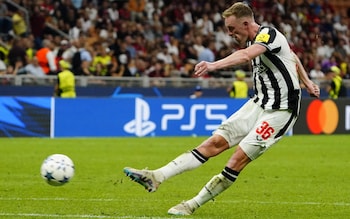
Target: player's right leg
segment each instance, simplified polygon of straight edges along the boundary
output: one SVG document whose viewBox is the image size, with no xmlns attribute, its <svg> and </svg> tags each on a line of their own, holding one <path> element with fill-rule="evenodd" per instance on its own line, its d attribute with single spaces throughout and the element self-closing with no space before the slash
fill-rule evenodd
<svg viewBox="0 0 350 219">
<path fill-rule="evenodd" d="M 219 135 L 213 135 L 202 143 L 200 146 L 193 150 L 182 154 L 164 166 L 158 169 L 154 170 L 140 170 L 129 167 L 125 167 L 123 171 L 131 180 L 136 182 L 142 185 L 147 191 L 152 192 L 156 191 L 161 183 L 171 177 L 196 168 L 200 166 L 206 162 L 209 158 L 215 156 L 225 150 L 229 148 L 227 141 L 223 137 Z"/>
<path fill-rule="evenodd" d="M 147 169 L 140 170 L 129 167 L 125 167 L 123 171 L 131 180 L 136 182 L 142 185 L 147 191 L 151 192 L 155 192 L 158 188 L 161 183 L 167 179 L 171 177 L 179 174 L 185 171 L 191 170 L 197 168 L 209 159 L 205 157 L 200 153 L 199 153 L 197 149 L 193 149 L 193 150 L 182 154 L 166 165 L 158 169 L 154 170 L 145 170 Z"/>
<path fill-rule="evenodd" d="M 160 182 L 156 179 L 155 174 L 151 171 L 146 169 L 140 170 L 129 167 L 125 167 L 123 170 L 123 171 L 131 180 L 136 182 L 140 184 L 149 192 L 155 192 L 159 186 L 160 184 Z"/>
</svg>

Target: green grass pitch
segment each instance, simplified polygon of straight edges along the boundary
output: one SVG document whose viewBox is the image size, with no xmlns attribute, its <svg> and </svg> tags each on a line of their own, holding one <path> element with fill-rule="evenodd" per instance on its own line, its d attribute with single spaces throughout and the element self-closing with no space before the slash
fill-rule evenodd
<svg viewBox="0 0 350 219">
<path fill-rule="evenodd" d="M 231 149 L 210 160 L 200 168 L 172 178 L 162 184 L 157 192 L 149 193 L 136 183 L 130 181 L 122 172 L 124 166 L 153 169 L 165 164 L 186 150 L 190 150 L 203 141 L 204 137 L 193 138 L 189 137 L 167 138 L 67 138 L 59 139 L 37 138 L 0 138 L 0 218 L 165 218 L 175 218 L 166 214 L 170 207 L 194 196 L 213 175 L 221 172 L 233 151 Z M 350 217 L 350 135 L 325 135 L 319 136 L 297 135 L 284 138 L 258 159 L 247 166 L 233 186 L 186 218 L 261 219 L 279 219 L 283 218 L 310 219 L 316 218 L 339 219 Z M 49 155 L 56 153 L 64 153 L 74 160 L 76 172 L 72 181 L 61 187 L 50 186 L 41 178 L 39 169 L 43 160 Z"/>
</svg>

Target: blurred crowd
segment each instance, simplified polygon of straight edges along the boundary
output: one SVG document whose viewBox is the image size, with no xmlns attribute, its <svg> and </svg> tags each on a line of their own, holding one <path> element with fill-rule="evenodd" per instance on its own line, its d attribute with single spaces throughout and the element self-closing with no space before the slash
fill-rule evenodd
<svg viewBox="0 0 350 219">
<path fill-rule="evenodd" d="M 225 33 L 225 28 L 221 15 L 222 11 L 236 1 L 218 0 L 83 0 L 16 0 L 10 1 L 0 0 L 0 74 L 32 74 L 37 76 L 56 75 L 60 70 L 57 63 L 62 59 L 70 63 L 75 75 L 123 77 L 192 77 L 193 65 L 202 60 L 213 61 L 228 55 L 237 48 L 234 40 Z M 332 66 L 338 66 L 342 78 L 350 78 L 350 30 L 350 9 L 336 10 L 329 0 L 292 1 L 286 0 L 253 0 L 245 2 L 254 8 L 257 22 L 262 25 L 272 25 L 285 34 L 292 48 L 302 61 L 311 78 L 324 78 Z M 211 73 L 206 77 L 232 77 L 223 72 L 238 70 L 230 68 L 224 71 Z M 238 67 L 247 72 L 251 72 L 248 65 Z"/>
</svg>

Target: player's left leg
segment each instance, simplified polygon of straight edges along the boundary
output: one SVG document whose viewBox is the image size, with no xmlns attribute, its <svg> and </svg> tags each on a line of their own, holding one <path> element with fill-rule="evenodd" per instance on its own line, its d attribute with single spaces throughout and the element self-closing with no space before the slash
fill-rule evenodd
<svg viewBox="0 0 350 219">
<path fill-rule="evenodd" d="M 228 188 L 234 183 L 238 176 L 240 172 L 251 160 L 244 152 L 239 146 L 238 146 L 229 161 L 230 167 L 226 166 L 220 174 L 214 176 L 200 191 L 196 196 L 189 200 L 181 203 L 173 207 L 168 210 L 168 214 L 175 215 L 190 215 L 198 208 L 224 191 Z"/>
</svg>

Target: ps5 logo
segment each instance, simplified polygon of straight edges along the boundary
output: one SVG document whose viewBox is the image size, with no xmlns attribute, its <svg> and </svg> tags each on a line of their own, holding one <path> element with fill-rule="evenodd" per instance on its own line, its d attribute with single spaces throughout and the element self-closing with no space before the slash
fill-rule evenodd
<svg viewBox="0 0 350 219">
<path fill-rule="evenodd" d="M 139 98 L 135 98 L 135 119 L 131 121 L 124 125 L 124 131 L 131 134 L 134 134 L 139 137 L 145 136 L 155 130 L 156 126 L 154 122 L 150 121 L 149 122 L 150 114 L 150 108 L 147 102 Z"/>
<path fill-rule="evenodd" d="M 158 111 L 156 112 L 161 114 L 155 117 L 160 118 L 160 130 L 165 132 L 169 132 L 169 128 L 174 129 L 178 128 L 182 131 L 192 131 L 196 129 L 197 121 L 200 112 L 204 113 L 204 117 L 207 124 L 204 125 L 204 129 L 208 131 L 214 130 L 228 117 L 222 112 L 228 108 L 227 104 L 192 104 L 187 112 L 185 105 L 176 103 L 177 104 L 161 104 L 161 113 Z M 155 122 L 150 121 L 150 116 L 151 112 L 149 104 L 144 100 L 139 98 L 135 98 L 135 118 L 129 122 L 124 125 L 124 131 L 130 134 L 134 134 L 139 137 L 145 136 L 153 132 L 156 128 Z M 175 121 L 180 121 L 180 125 L 178 127 L 170 124 Z"/>
<path fill-rule="evenodd" d="M 217 128 L 220 124 L 222 122 L 227 118 L 225 114 L 220 114 L 214 111 L 221 110 L 227 110 L 227 104 L 193 104 L 189 110 L 189 124 L 183 124 L 180 126 L 180 130 L 185 131 L 190 131 L 195 129 L 197 122 L 197 112 L 204 111 L 206 121 L 215 121 L 217 124 L 206 124 L 204 128 L 207 130 L 213 130 Z M 181 120 L 185 117 L 185 107 L 181 104 L 163 104 L 162 107 L 163 110 L 171 110 L 175 113 L 168 113 L 164 115 L 161 120 L 161 130 L 167 130 L 170 121 Z M 218 124 L 217 121 L 221 121 Z"/>
</svg>

